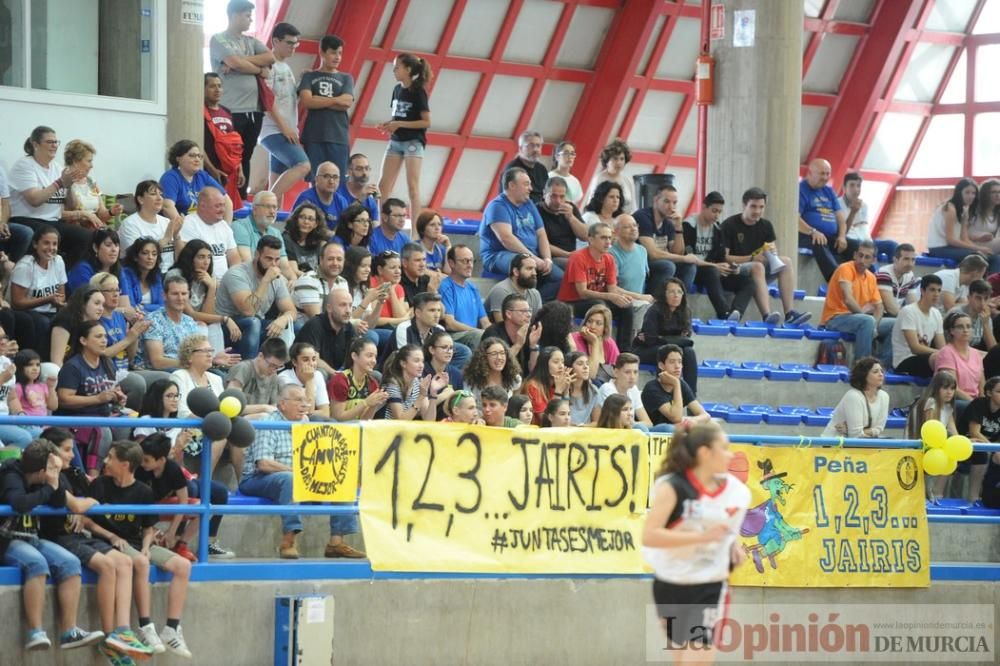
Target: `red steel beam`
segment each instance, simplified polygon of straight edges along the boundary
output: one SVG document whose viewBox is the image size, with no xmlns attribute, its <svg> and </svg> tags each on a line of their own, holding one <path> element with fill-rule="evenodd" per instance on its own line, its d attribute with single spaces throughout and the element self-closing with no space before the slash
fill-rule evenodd
<svg viewBox="0 0 1000 666">
<path fill-rule="evenodd" d="M 833 168 L 833 182 L 839 182 L 858 154 L 863 138 L 859 130 L 865 126 L 892 75 L 893 68 L 904 49 L 906 32 L 919 13 L 922 3 L 914 0 L 880 0 L 874 9 L 869 36 L 864 38 L 841 84 L 839 98 L 825 119 L 811 154 L 829 160 Z"/>
<path fill-rule="evenodd" d="M 257 38 L 261 40 L 263 43 L 268 44 L 275 25 L 285 20 L 291 0 L 259 0 L 257 7 L 258 13 L 258 17 L 263 16 L 263 22 L 259 23 L 260 27 L 256 32 Z"/>
<path fill-rule="evenodd" d="M 593 79 L 584 92 L 568 128 L 567 135 L 573 138 L 577 151 L 576 169 L 579 177 L 588 182 L 597 165 L 599 153 L 611 131 L 617 115 L 614 111 L 625 97 L 645 47 L 651 35 L 657 15 L 663 11 L 663 4 L 655 0 L 627 0 L 623 5 L 609 29 L 596 65 Z M 699 16 L 701 7 L 691 7 Z"/>
<path fill-rule="evenodd" d="M 813 31 L 803 55 L 803 61 L 802 74 L 804 78 L 826 34 L 831 31 L 831 23 L 840 0 L 829 0 L 824 7 L 819 18 L 806 18 L 804 22 L 805 29 Z"/>
</svg>

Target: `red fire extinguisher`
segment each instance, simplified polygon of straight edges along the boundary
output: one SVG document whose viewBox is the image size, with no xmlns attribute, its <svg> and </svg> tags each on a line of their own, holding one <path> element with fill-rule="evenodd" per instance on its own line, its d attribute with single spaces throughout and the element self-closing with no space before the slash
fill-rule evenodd
<svg viewBox="0 0 1000 666">
<path fill-rule="evenodd" d="M 699 105 L 711 105 L 714 101 L 714 94 L 713 90 L 714 82 L 714 77 L 715 59 L 707 53 L 702 53 L 696 60 L 696 73 L 695 77 L 696 87 L 696 103 Z"/>
</svg>

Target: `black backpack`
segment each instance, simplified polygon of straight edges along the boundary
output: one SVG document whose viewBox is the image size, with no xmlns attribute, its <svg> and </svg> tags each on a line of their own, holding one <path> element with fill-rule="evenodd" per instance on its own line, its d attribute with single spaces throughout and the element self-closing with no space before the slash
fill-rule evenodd
<svg viewBox="0 0 1000 666">
<path fill-rule="evenodd" d="M 816 362 L 816 365 L 836 365 L 847 366 L 847 350 L 842 340 L 822 340 L 819 345 Z"/>
</svg>

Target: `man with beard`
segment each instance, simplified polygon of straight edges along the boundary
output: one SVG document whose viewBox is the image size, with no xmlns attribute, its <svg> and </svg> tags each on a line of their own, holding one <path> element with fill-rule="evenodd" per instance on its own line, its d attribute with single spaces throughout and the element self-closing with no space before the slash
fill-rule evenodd
<svg viewBox="0 0 1000 666">
<path fill-rule="evenodd" d="M 406 203 L 396 198 L 389 198 L 382 204 L 382 219 L 381 224 L 373 229 L 370 236 L 368 248 L 373 257 L 389 251 L 402 255 L 403 248 L 411 241 L 409 236 L 403 229 L 406 222 Z M 379 219 L 373 216 L 373 220 Z"/>
<path fill-rule="evenodd" d="M 548 179 L 548 171 L 540 160 L 544 143 L 542 136 L 538 131 L 528 129 L 520 135 L 518 143 L 518 155 L 501 169 L 501 174 L 513 167 L 518 167 L 525 170 L 530 177 L 531 185 L 530 199 L 536 204 L 540 204 L 542 200 L 542 194 Z M 505 184 L 501 176 L 498 193 L 503 194 L 506 188 Z"/>
<path fill-rule="evenodd" d="M 258 242 L 253 262 L 245 262 L 226 272 L 219 285 L 216 297 L 216 312 L 223 316 L 231 317 L 242 331 L 242 336 L 237 342 L 230 339 L 228 328 L 224 328 L 226 344 L 234 346 L 242 358 L 251 359 L 256 357 L 262 338 L 278 338 L 296 320 L 296 310 L 278 266 L 281 247 L 281 240 L 265 234 Z M 280 314 L 273 320 L 265 319 L 275 303 Z"/>
<path fill-rule="evenodd" d="M 540 350 L 539 343 L 542 331 L 542 323 L 537 323 L 531 328 L 530 323 L 532 316 L 527 300 L 522 294 L 512 293 L 503 299 L 502 306 L 502 320 L 491 325 L 483 332 L 482 340 L 486 340 L 491 337 L 496 337 L 507 343 L 510 348 L 511 355 L 517 358 L 525 376 L 533 368 Z"/>
<path fill-rule="evenodd" d="M 370 182 L 370 174 L 371 170 L 368 159 L 364 154 L 356 153 L 350 157 L 346 178 L 341 178 L 341 182 L 336 194 L 341 211 L 354 203 L 361 203 L 368 211 L 373 222 L 379 220 L 379 209 L 378 200 L 381 196 L 376 185 Z"/>
<path fill-rule="evenodd" d="M 288 262 L 281 231 L 275 226 L 279 204 L 275 194 L 265 191 L 255 195 L 253 202 L 250 216 L 234 221 L 232 226 L 233 234 L 242 262 L 251 262 L 252 254 L 259 241 L 265 234 L 278 239 L 281 244 L 279 265 L 282 275 L 291 282 L 300 276 L 298 265 Z"/>
<path fill-rule="evenodd" d="M 313 317 L 321 313 L 325 297 L 334 289 L 340 289 L 349 290 L 345 278 L 341 275 L 345 259 L 345 252 L 343 246 L 336 242 L 330 241 L 323 246 L 317 271 L 312 271 L 305 273 L 294 282 L 293 289 L 293 300 L 298 308 L 306 318 Z"/>
<path fill-rule="evenodd" d="M 492 321 L 497 322 L 503 321 L 502 307 L 507 297 L 512 294 L 516 294 L 526 299 L 531 317 L 543 307 L 540 292 L 536 289 L 537 281 L 535 259 L 529 254 L 519 254 L 511 261 L 510 274 L 508 278 L 494 285 L 490 290 L 485 301 L 485 307 Z"/>
</svg>

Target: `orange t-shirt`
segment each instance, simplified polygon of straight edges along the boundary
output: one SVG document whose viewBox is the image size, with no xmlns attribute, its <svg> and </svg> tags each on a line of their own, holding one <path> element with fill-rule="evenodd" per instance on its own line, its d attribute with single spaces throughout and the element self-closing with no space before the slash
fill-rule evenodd
<svg viewBox="0 0 1000 666">
<path fill-rule="evenodd" d="M 857 304 L 862 307 L 868 304 L 876 304 L 881 303 L 881 298 L 878 292 L 877 283 L 874 273 L 866 269 L 859 276 L 856 262 L 850 261 L 839 266 L 831 277 L 820 322 L 824 324 L 834 316 L 851 312 L 845 303 L 840 283 L 844 281 L 850 282 L 853 296 Z"/>
</svg>

